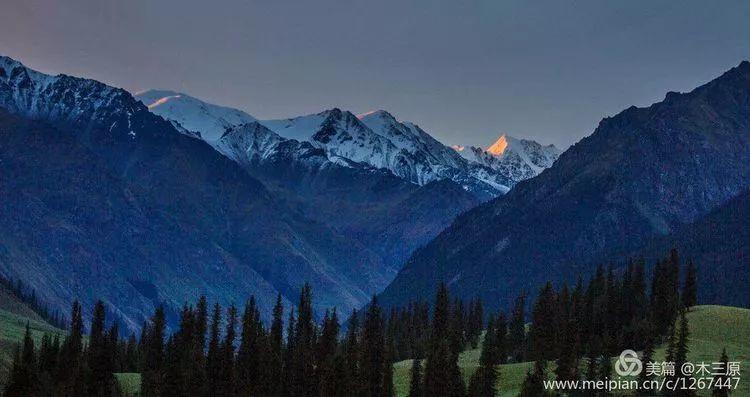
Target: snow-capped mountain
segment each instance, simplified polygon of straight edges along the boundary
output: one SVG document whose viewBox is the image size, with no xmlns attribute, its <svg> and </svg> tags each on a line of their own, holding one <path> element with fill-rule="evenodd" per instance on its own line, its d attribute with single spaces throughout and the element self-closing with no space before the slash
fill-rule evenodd
<svg viewBox="0 0 750 397">
<path fill-rule="evenodd" d="M 189 135 L 197 136 L 212 144 L 221 138 L 228 128 L 257 121 L 254 117 L 240 110 L 207 103 L 185 94 L 164 90 L 147 90 L 134 95 L 148 107 L 150 111 L 168 120 L 180 131 Z"/>
<path fill-rule="evenodd" d="M 524 180 L 535 176 L 545 169 L 550 167 L 557 159 L 562 151 L 553 145 L 544 146 L 535 141 L 515 138 L 507 135 L 501 135 L 497 141 L 486 149 L 473 146 L 453 146 L 453 149 L 470 162 L 481 164 L 506 176 L 515 181 Z"/>
<path fill-rule="evenodd" d="M 105 85 L 96 81 L 63 75 L 47 75 L 28 68 L 16 60 L 0 55 L 0 106 L 11 112 L 31 119 L 52 121 L 69 126 L 75 126 L 86 131 L 96 127 L 105 127 L 111 135 L 125 134 L 131 138 L 135 137 L 134 115 L 140 111 L 138 103 L 132 100 L 130 94 L 124 90 Z M 105 122 L 110 124 L 104 126 Z"/>
<path fill-rule="evenodd" d="M 260 121 L 265 126 L 286 138 L 310 143 L 314 146 L 323 149 L 331 160 L 346 159 L 359 163 L 367 164 L 376 168 L 385 168 L 391 170 L 398 176 L 408 179 L 395 164 L 409 162 L 408 156 L 400 151 L 390 140 L 373 132 L 350 112 L 335 108 L 320 113 L 288 119 Z"/>
<path fill-rule="evenodd" d="M 181 132 L 204 140 L 229 157 L 238 162 L 255 162 L 278 157 L 273 154 L 284 141 L 285 157 L 309 158 L 305 155 L 295 155 L 288 151 L 298 149 L 309 155 L 315 148 L 332 163 L 347 167 L 369 167 L 388 171 L 394 175 L 421 186 L 437 180 L 450 179 L 478 197 L 485 200 L 505 193 L 519 181 L 535 175 L 554 161 L 558 151 L 552 147 L 545 147 L 533 141 L 500 138 L 508 150 L 496 150 L 496 155 L 471 147 L 477 153 L 469 156 L 443 144 L 415 124 L 399 121 L 383 109 L 356 116 L 350 112 L 336 108 L 309 115 L 277 120 L 258 120 L 242 111 L 207 103 L 191 96 L 170 91 L 150 90 L 135 95 L 154 113 L 168 120 Z M 321 166 L 320 159 L 315 158 L 315 167 Z"/>
</svg>

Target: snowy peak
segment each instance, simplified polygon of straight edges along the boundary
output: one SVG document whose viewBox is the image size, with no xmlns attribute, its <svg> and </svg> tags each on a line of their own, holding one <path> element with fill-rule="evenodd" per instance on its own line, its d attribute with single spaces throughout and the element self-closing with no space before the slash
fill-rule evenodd
<svg viewBox="0 0 750 397">
<path fill-rule="evenodd" d="M 244 163 L 248 161 L 261 160 L 271 157 L 274 153 L 276 149 L 285 139 L 276 134 L 257 122 L 252 122 L 234 127 L 228 129 L 214 145 L 218 151 L 233 160 L 240 163 Z"/>
<path fill-rule="evenodd" d="M 456 145 L 452 148 L 464 158 L 471 162 L 491 169 L 517 182 L 537 175 L 545 169 L 550 167 L 562 152 L 553 145 L 545 146 L 533 140 L 519 139 L 503 134 L 491 145 L 486 149 L 472 146 L 468 147 Z"/>
<path fill-rule="evenodd" d="M 254 117 L 240 110 L 232 108 L 211 104 L 185 94 L 166 90 L 148 90 L 134 95 L 148 107 L 150 111 L 171 122 L 177 129 L 186 134 L 201 137 L 209 143 L 214 143 L 219 140 L 228 129 L 256 121 Z"/>
<path fill-rule="evenodd" d="M 479 148 L 469 148 L 466 152 L 457 151 L 443 144 L 414 123 L 400 121 L 383 109 L 357 115 L 339 108 L 333 108 L 318 113 L 283 119 L 259 121 L 242 111 L 210 104 L 179 92 L 150 90 L 136 95 L 154 113 L 163 117 L 184 133 L 203 139 L 222 153 L 236 161 L 259 161 L 276 158 L 283 151 L 288 154 L 292 150 L 315 151 L 316 156 L 324 155 L 328 161 L 347 167 L 368 167 L 385 170 L 412 183 L 423 185 L 448 178 L 482 199 L 488 199 L 505 193 L 520 180 L 535 175 L 546 166 L 542 155 L 526 152 L 536 143 L 504 136 L 493 146 L 494 155 Z M 508 171 L 508 163 L 519 164 L 512 167 L 524 167 L 523 171 Z"/>
<path fill-rule="evenodd" d="M 493 155 L 498 156 L 502 155 L 508 146 L 509 139 L 504 133 L 495 143 L 486 149 L 486 153 L 487 152 Z"/>
<path fill-rule="evenodd" d="M 74 127 L 83 133 L 104 129 L 109 136 L 124 136 L 131 139 L 136 137 L 136 120 L 140 114 L 147 113 L 145 107 L 134 99 L 128 92 L 93 80 L 78 78 L 60 74 L 54 76 L 35 71 L 8 57 L 0 56 L 0 106 L 12 113 L 33 119 Z"/>
</svg>

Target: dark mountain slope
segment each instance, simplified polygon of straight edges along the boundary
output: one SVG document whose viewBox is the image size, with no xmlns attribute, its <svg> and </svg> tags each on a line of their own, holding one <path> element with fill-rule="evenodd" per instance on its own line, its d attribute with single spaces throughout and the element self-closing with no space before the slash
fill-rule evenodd
<svg viewBox="0 0 750 397">
<path fill-rule="evenodd" d="M 328 161 L 322 150 L 312 147 L 309 143 L 286 140 L 277 144 L 271 154 L 262 158 L 256 155 L 234 155 L 249 173 L 271 188 L 276 196 L 283 197 L 293 206 L 302 210 L 307 217 L 330 226 L 341 234 L 350 237 L 373 250 L 394 273 L 398 270 L 413 251 L 433 238 L 450 224 L 457 215 L 477 205 L 479 201 L 475 196 L 451 180 L 434 181 L 422 186 L 410 183 L 384 170 L 375 169 L 360 163 L 343 166 Z M 230 153 L 255 153 L 259 150 L 249 149 L 248 130 L 262 128 L 253 123 L 228 132 L 222 139 L 222 149 L 231 148 Z"/>
<path fill-rule="evenodd" d="M 535 291 L 543 281 L 568 279 L 589 268 L 574 263 L 590 263 L 603 253 L 640 246 L 645 238 L 674 231 L 684 223 L 691 222 L 750 186 L 750 63 L 744 62 L 717 79 L 686 94 L 669 93 L 664 101 L 645 108 L 631 107 L 614 117 L 603 120 L 593 134 L 567 150 L 552 167 L 534 178 L 520 183 L 506 195 L 468 212 L 423 249 L 417 251 L 382 295 L 387 304 L 401 303 L 417 296 L 428 297 L 437 282 L 446 281 L 455 292 L 462 296 L 480 295 L 492 305 L 506 305 L 509 299 L 523 290 Z"/>
<path fill-rule="evenodd" d="M 273 190 L 275 196 L 282 197 L 296 208 L 300 208 L 307 217 L 329 226 L 343 235 L 353 238 L 376 253 L 394 274 L 415 249 L 433 238 L 453 221 L 457 214 L 477 205 L 479 201 L 472 192 L 447 179 L 431 182 L 421 186 L 398 177 L 386 169 L 378 169 L 368 164 L 337 157 L 333 162 L 323 149 L 315 147 L 309 142 L 283 138 L 257 122 L 250 122 L 227 130 L 214 145 L 217 150 L 240 164 L 251 174 Z"/>
<path fill-rule="evenodd" d="M 699 289 L 699 301 L 746 307 L 750 306 L 750 294 L 747 290 L 750 280 L 750 191 L 746 191 L 693 223 L 681 227 L 670 235 L 657 237 L 629 255 L 633 257 L 642 257 L 651 262 L 673 247 L 677 248 L 683 258 L 692 260 L 697 264 L 699 284 L 711 287 Z"/>
<path fill-rule="evenodd" d="M 171 124 L 154 115 L 126 92 L 90 80 L 38 74 L 7 58 L 0 58 L 0 176 L 0 272 L 8 278 L 21 279 L 55 309 L 66 311 L 71 300 L 77 297 L 89 305 L 97 298 L 105 299 L 110 311 L 120 316 L 133 329 L 162 301 L 175 308 L 203 293 L 224 303 L 242 304 L 251 293 L 257 296 L 264 311 L 269 312 L 277 291 L 294 301 L 302 282 L 311 281 L 319 306 L 337 306 L 345 312 L 363 303 L 393 276 L 377 257 L 358 243 L 290 209 L 240 167 L 203 142 L 178 133 Z"/>
</svg>

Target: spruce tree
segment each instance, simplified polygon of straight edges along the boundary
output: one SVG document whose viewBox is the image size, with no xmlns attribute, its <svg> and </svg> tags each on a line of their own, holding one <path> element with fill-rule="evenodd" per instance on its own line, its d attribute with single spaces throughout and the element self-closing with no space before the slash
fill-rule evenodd
<svg viewBox="0 0 750 397">
<path fill-rule="evenodd" d="M 275 354 L 281 356 L 283 336 L 283 314 L 284 308 L 281 294 L 278 293 L 275 306 L 274 305 L 270 334 L 270 342 L 272 350 Z"/>
<path fill-rule="evenodd" d="M 294 359 L 295 361 L 295 354 L 297 342 L 296 341 L 296 320 L 294 307 L 291 307 L 289 313 L 288 319 L 286 347 L 284 353 L 283 376 L 283 394 L 288 395 L 294 395 L 294 390 L 293 377 L 296 369 Z"/>
<path fill-rule="evenodd" d="M 695 266 L 692 261 L 688 261 L 682 295 L 682 305 L 687 309 L 697 305 L 697 279 L 696 270 Z"/>
<path fill-rule="evenodd" d="M 235 348 L 234 346 L 236 337 L 237 317 L 237 307 L 232 303 L 227 310 L 227 320 L 224 340 L 221 347 L 220 368 L 220 379 L 215 394 L 217 396 L 233 396 L 235 393 L 235 370 Z"/>
<path fill-rule="evenodd" d="M 39 395 L 39 378 L 36 354 L 33 340 L 31 336 L 30 328 L 27 322 L 21 351 L 17 349 L 13 360 L 10 380 L 6 389 L 4 396 L 11 397 L 33 397 Z"/>
<path fill-rule="evenodd" d="M 528 371 L 520 392 L 519 397 L 540 397 L 549 396 L 550 394 L 545 388 L 543 383 L 546 378 L 546 361 L 542 360 L 536 360 L 533 371 Z"/>
<path fill-rule="evenodd" d="M 410 386 L 409 390 L 408 397 L 424 397 L 423 389 L 422 374 L 422 363 L 421 359 L 413 359 L 411 370 Z"/>
<path fill-rule="evenodd" d="M 556 338 L 558 330 L 556 328 L 557 306 L 555 293 L 549 281 L 540 291 L 539 296 L 534 305 L 532 312 L 532 321 L 530 333 L 531 353 L 533 358 L 538 359 L 554 359 L 557 351 L 556 344 Z"/>
<path fill-rule="evenodd" d="M 156 310 L 150 322 L 147 333 L 144 337 L 144 346 L 142 375 L 141 390 L 141 396 L 146 397 L 158 397 L 163 395 L 164 381 L 164 357 L 165 315 L 163 306 L 159 306 Z"/>
<path fill-rule="evenodd" d="M 108 396 L 112 394 L 114 388 L 113 369 L 111 365 L 108 349 L 107 337 L 105 333 L 105 309 L 103 301 L 99 300 L 95 305 L 92 317 L 92 321 L 90 329 L 87 361 L 88 365 L 87 378 L 87 386 L 88 394 L 92 396 Z"/>
<path fill-rule="evenodd" d="M 61 396 L 79 396 L 85 394 L 85 387 L 83 375 L 84 372 L 83 367 L 84 363 L 82 354 L 83 352 L 83 326 L 82 309 L 80 304 L 77 300 L 73 302 L 71 312 L 71 321 L 68 334 L 62 344 L 60 357 L 65 359 L 59 359 L 55 379 L 57 394 Z"/>
<path fill-rule="evenodd" d="M 637 378 L 639 387 L 637 394 L 641 396 L 648 395 L 650 392 L 650 390 L 644 387 L 644 384 L 650 382 L 654 379 L 654 375 L 650 373 L 645 368 L 647 364 L 653 361 L 654 348 L 653 345 L 653 338 L 648 338 L 646 342 L 643 350 L 642 363 L 644 368 L 640 373 Z"/>
<path fill-rule="evenodd" d="M 724 348 L 720 357 L 719 362 L 723 363 L 724 373 L 717 373 L 713 378 L 713 384 L 711 396 L 714 397 L 729 397 L 730 384 L 727 382 L 731 382 L 730 377 L 726 374 L 726 370 L 728 367 L 729 360 L 726 352 L 726 348 Z"/>
<path fill-rule="evenodd" d="M 376 297 L 373 296 L 364 318 L 360 347 L 360 369 L 363 381 L 361 387 L 360 394 L 364 396 L 371 396 L 378 397 L 383 396 L 384 371 L 386 370 L 386 366 L 390 367 L 390 363 L 386 363 L 385 340 L 385 335 L 381 310 Z"/>
<path fill-rule="evenodd" d="M 425 370 L 425 386 L 424 391 L 427 396 L 438 395 L 451 397 L 465 395 L 465 388 L 457 362 L 458 356 L 451 348 L 451 314 L 448 290 L 445 284 L 441 282 L 437 292 L 434 307 L 430 341 L 428 349 Z"/>
<path fill-rule="evenodd" d="M 468 397 L 494 397 L 497 391 L 496 388 L 497 374 L 495 366 L 498 360 L 497 356 L 498 348 L 496 339 L 497 335 L 492 317 L 490 317 L 487 324 L 487 330 L 485 334 L 480 355 L 479 366 L 476 371 L 471 377 L 468 389 Z"/>
<path fill-rule="evenodd" d="M 268 339 L 268 367 L 266 373 L 266 388 L 271 396 L 277 396 L 281 394 L 283 390 L 283 385 L 280 379 L 283 379 L 283 316 L 284 308 L 281 294 L 278 293 L 276 303 L 273 309 L 272 321 Z"/>
<path fill-rule="evenodd" d="M 339 324 L 337 315 L 335 310 L 332 312 L 326 310 L 322 324 L 320 336 L 317 343 L 317 355 L 316 359 L 317 365 L 316 371 L 319 382 L 318 388 L 320 395 L 332 396 L 337 395 L 340 388 L 340 374 L 337 374 L 337 360 L 338 342 Z"/>
<path fill-rule="evenodd" d="M 508 337 L 507 322 L 504 314 L 501 312 L 497 314 L 497 319 L 494 325 L 496 352 L 495 357 L 496 359 L 495 364 L 505 364 L 507 361 L 509 348 L 508 345 Z M 488 324 L 487 332 L 491 332 L 491 328 Z"/>
<path fill-rule="evenodd" d="M 221 380 L 222 372 L 221 335 L 220 336 L 221 318 L 221 309 L 220 304 L 216 303 L 213 310 L 210 331 L 206 361 L 206 387 L 204 391 L 207 395 L 212 395 L 217 390 L 219 390 Z"/>
<path fill-rule="evenodd" d="M 511 316 L 511 321 L 509 325 L 509 339 L 508 343 L 509 347 L 509 353 L 515 362 L 520 362 L 524 360 L 525 356 L 526 341 L 525 318 L 524 314 L 525 308 L 525 295 L 521 294 L 516 298 Z"/>
<path fill-rule="evenodd" d="M 312 306 L 312 291 L 310 285 L 306 283 L 301 290 L 295 334 L 295 339 L 292 352 L 293 357 L 291 370 L 289 374 L 289 379 L 292 394 L 300 396 L 312 396 L 317 394 L 317 380 L 315 377 L 315 357 L 314 353 L 316 337 L 316 331 Z"/>
<path fill-rule="evenodd" d="M 394 362 L 393 358 L 394 354 L 393 349 L 393 345 L 388 339 L 386 336 L 385 349 L 385 356 L 383 372 L 383 376 L 382 397 L 395 397 L 395 391 L 393 381 L 393 368 L 392 363 Z"/>
<path fill-rule="evenodd" d="M 209 310 L 207 300 L 205 296 L 201 296 L 194 311 L 193 320 L 194 331 L 193 332 L 192 345 L 190 349 L 192 355 L 192 359 L 189 364 L 188 375 L 188 379 L 191 389 L 195 395 L 205 394 L 206 381 L 206 337 L 208 330 L 208 322 Z"/>
<path fill-rule="evenodd" d="M 345 367 L 345 377 L 346 386 L 348 390 L 357 392 L 362 389 L 360 379 L 361 378 L 359 369 L 360 363 L 360 341 L 359 318 L 356 308 L 350 317 L 349 324 L 346 337 L 345 337 L 343 350 Z"/>
<path fill-rule="evenodd" d="M 687 363 L 688 358 L 687 356 L 689 351 L 688 347 L 689 339 L 689 327 L 687 318 L 685 314 L 685 310 L 681 310 L 679 321 L 679 334 L 675 350 L 674 358 L 676 377 L 685 380 L 681 381 L 686 385 L 691 385 L 691 375 L 684 375 L 681 370 L 683 364 Z M 694 396 L 696 391 L 686 388 L 679 390 L 677 390 L 675 394 L 679 396 Z"/>
<path fill-rule="evenodd" d="M 255 297 L 252 295 L 246 304 L 242 318 L 242 327 L 239 346 L 236 363 L 237 383 L 237 393 L 240 395 L 259 395 L 264 388 L 267 381 L 263 377 L 263 371 L 265 366 L 269 364 L 265 346 L 266 342 L 263 327 L 260 318 L 260 314 L 256 305 Z"/>
</svg>

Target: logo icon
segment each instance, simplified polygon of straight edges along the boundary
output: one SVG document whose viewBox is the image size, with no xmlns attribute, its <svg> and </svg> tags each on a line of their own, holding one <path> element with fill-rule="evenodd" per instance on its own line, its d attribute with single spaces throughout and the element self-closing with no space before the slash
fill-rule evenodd
<svg viewBox="0 0 750 397">
<path fill-rule="evenodd" d="M 619 376 L 636 376 L 640 374 L 643 368 L 642 361 L 638 357 L 637 353 L 633 350 L 627 349 L 622 352 L 619 357 L 615 364 L 615 370 Z"/>
</svg>

